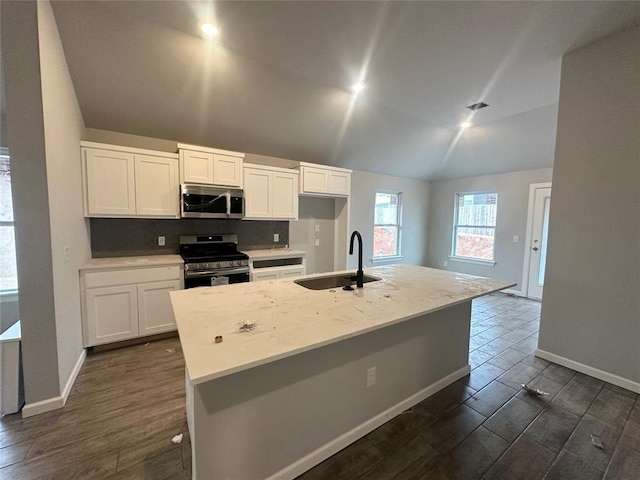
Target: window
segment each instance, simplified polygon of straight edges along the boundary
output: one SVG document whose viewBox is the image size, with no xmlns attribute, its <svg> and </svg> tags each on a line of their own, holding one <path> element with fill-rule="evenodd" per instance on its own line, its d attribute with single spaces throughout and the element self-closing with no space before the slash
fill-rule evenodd
<svg viewBox="0 0 640 480">
<path fill-rule="evenodd" d="M 8 155 L 0 155 L 0 292 L 17 290 L 17 274 L 15 250 L 14 229 L 11 189 L 10 164 Z"/>
<path fill-rule="evenodd" d="M 494 261 L 495 232 L 497 212 L 498 193 L 457 193 L 454 226 L 452 256 L 479 260 Z"/>
<path fill-rule="evenodd" d="M 400 203 L 400 193 L 391 193 L 377 192 L 375 197 L 373 254 L 374 258 L 395 256 L 399 256 L 401 212 Z"/>
</svg>

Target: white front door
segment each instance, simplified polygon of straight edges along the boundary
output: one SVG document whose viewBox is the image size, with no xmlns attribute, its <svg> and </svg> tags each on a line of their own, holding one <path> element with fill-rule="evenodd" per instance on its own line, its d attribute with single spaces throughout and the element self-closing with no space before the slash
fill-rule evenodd
<svg viewBox="0 0 640 480">
<path fill-rule="evenodd" d="M 533 197 L 533 211 L 530 242 L 527 242 L 530 249 L 527 297 L 539 300 L 542 300 L 544 282 L 549 218 L 549 214 L 551 195 L 551 187 L 534 188 Z"/>
</svg>

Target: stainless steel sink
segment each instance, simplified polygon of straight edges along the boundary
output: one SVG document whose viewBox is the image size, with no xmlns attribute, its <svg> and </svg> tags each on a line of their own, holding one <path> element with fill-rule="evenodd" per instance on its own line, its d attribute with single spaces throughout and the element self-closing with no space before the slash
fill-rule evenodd
<svg viewBox="0 0 640 480">
<path fill-rule="evenodd" d="M 355 280 L 351 280 L 352 277 L 355 277 L 355 273 L 351 274 L 346 274 L 341 274 L 315 277 L 304 279 L 294 280 L 294 282 L 306 288 L 314 290 L 322 290 L 334 288 L 340 288 L 347 285 L 353 285 L 355 289 Z M 373 282 L 381 280 L 380 278 L 367 275 L 363 275 L 363 283 Z"/>
</svg>

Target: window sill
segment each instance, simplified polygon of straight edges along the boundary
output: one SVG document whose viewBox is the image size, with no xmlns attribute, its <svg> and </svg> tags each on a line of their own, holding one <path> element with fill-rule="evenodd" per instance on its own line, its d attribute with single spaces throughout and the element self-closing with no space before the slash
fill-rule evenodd
<svg viewBox="0 0 640 480">
<path fill-rule="evenodd" d="M 378 265 L 382 265 L 395 263 L 399 263 L 403 260 L 403 256 L 399 256 L 398 255 L 394 256 L 376 257 L 372 258 L 371 262 L 374 266 Z"/>
<path fill-rule="evenodd" d="M 457 261 L 465 263 L 469 263 L 486 266 L 491 266 L 491 267 L 495 266 L 496 262 L 487 260 L 470 258 L 464 257 L 453 256 L 449 256 L 449 260 Z"/>
</svg>

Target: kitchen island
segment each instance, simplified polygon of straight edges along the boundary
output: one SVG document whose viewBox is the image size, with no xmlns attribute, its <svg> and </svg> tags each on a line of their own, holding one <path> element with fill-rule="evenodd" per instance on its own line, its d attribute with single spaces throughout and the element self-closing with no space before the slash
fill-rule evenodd
<svg viewBox="0 0 640 480">
<path fill-rule="evenodd" d="M 193 479 L 233 479 L 294 478 L 413 405 L 467 374 L 471 299 L 513 286 L 496 280 L 409 265 L 398 265 L 370 268 L 365 273 L 382 279 L 350 292 L 341 289 L 309 290 L 288 279 L 170 292 L 186 365 L 187 413 L 192 445 Z"/>
</svg>

